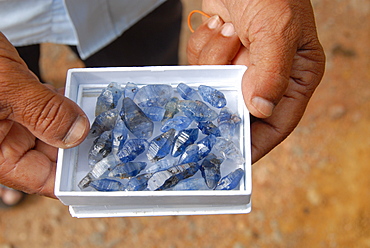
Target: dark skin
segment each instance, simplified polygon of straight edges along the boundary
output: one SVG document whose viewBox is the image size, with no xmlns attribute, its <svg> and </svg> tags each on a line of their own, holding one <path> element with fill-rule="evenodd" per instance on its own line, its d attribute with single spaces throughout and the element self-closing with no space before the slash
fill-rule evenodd
<svg viewBox="0 0 370 248">
<path fill-rule="evenodd" d="M 252 133 L 252 159 L 254 163 L 288 136 L 298 124 L 313 93 L 324 73 L 325 55 L 317 37 L 312 7 L 309 0 L 203 0 L 203 11 L 214 17 L 205 21 L 190 38 L 188 46 L 188 59 L 191 64 L 241 64 L 249 66 L 242 80 L 242 87 L 245 103 L 252 115 L 256 117 L 251 127 Z M 74 103 L 57 92 L 51 87 L 41 84 L 18 55 L 15 49 L 1 33 L 0 36 L 0 183 L 25 192 L 54 197 L 55 170 L 58 147 L 67 148 L 78 145 L 86 137 L 89 127 L 89 123 L 83 111 Z"/>
<path fill-rule="evenodd" d="M 188 58 L 190 64 L 238 64 L 247 65 L 248 69 L 242 80 L 242 91 L 246 105 L 253 117 L 253 122 L 251 126 L 252 138 L 252 162 L 257 161 L 286 138 L 298 124 L 312 95 L 322 78 L 325 67 L 325 55 L 317 36 L 312 6 L 308 0 L 217 0 L 203 0 L 203 11 L 213 17 L 206 20 L 192 35 L 188 43 Z"/>
<path fill-rule="evenodd" d="M 89 123 L 84 113 L 76 104 L 59 93 L 51 87 L 41 84 L 37 78 L 28 68 L 15 49 L 0 32 L 0 184 L 32 194 L 39 194 L 55 198 L 54 189 L 56 162 L 58 148 L 69 148 L 77 145 L 83 141 L 89 129 Z M 70 131 L 73 126 L 75 131 Z"/>
</svg>

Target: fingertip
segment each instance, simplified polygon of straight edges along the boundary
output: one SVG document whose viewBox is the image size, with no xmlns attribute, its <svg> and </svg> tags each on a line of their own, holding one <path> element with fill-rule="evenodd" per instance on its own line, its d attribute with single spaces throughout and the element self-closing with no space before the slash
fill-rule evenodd
<svg viewBox="0 0 370 248">
<path fill-rule="evenodd" d="M 258 96 L 256 96 L 251 99 L 251 104 L 254 108 L 256 111 L 251 112 L 253 115 L 259 118 L 266 118 L 272 115 L 275 105 L 271 102 L 268 100 Z"/>
<path fill-rule="evenodd" d="M 207 22 L 207 25 L 209 29 L 215 29 L 221 26 L 222 23 L 220 17 L 217 15 L 213 15 L 215 16 L 210 17 Z"/>
<path fill-rule="evenodd" d="M 82 115 L 79 115 L 64 138 L 63 141 L 64 144 L 67 148 L 72 147 L 80 143 L 87 134 L 87 133 L 89 129 L 89 122 L 86 116 Z"/>
<path fill-rule="evenodd" d="M 224 37 L 231 37 L 236 34 L 234 26 L 232 23 L 226 23 L 222 26 L 221 33 Z"/>
</svg>

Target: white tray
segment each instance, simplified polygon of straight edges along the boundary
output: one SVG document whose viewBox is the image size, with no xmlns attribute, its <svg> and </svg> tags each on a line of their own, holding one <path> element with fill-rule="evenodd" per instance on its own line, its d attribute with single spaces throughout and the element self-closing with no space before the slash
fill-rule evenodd
<svg viewBox="0 0 370 248">
<path fill-rule="evenodd" d="M 81 191 L 77 186 L 78 182 L 87 174 L 90 169 L 87 162 L 87 154 L 93 140 L 85 140 L 80 146 L 70 149 L 59 149 L 55 189 L 55 193 L 62 203 L 70 206 L 70 214 L 75 217 L 110 217 L 133 216 L 182 215 L 227 214 L 247 213 L 251 212 L 251 193 L 252 189 L 251 172 L 250 126 L 249 113 L 245 106 L 241 92 L 241 80 L 246 68 L 245 66 L 166 66 L 162 67 L 131 67 L 109 68 L 92 68 L 72 69 L 68 71 L 65 95 L 74 101 L 85 111 L 91 123 L 93 122 L 96 100 L 102 89 L 112 82 L 116 82 L 124 86 L 128 82 L 135 82 L 139 87 L 149 84 L 168 84 L 176 88 L 179 82 L 183 82 L 194 88 L 202 84 L 211 86 L 216 88 L 224 93 L 228 101 L 227 105 L 232 111 L 237 112 L 243 120 L 237 132 L 236 142 L 243 154 L 246 162 L 242 165 L 237 166 L 231 161 L 226 160 L 221 166 L 225 172 L 229 172 L 239 167 L 244 168 L 245 174 L 240 184 L 239 189 L 227 191 L 220 190 L 198 191 L 142 191 L 128 192 L 124 191 L 116 192 Z M 157 135 L 153 134 L 152 138 Z"/>
</svg>

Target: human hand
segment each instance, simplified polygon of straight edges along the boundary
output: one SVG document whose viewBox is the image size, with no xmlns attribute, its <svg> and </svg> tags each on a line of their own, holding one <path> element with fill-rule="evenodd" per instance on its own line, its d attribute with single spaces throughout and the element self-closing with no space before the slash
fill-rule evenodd
<svg viewBox="0 0 370 248">
<path fill-rule="evenodd" d="M 68 148 L 78 145 L 85 137 L 89 129 L 89 122 L 83 111 L 73 102 L 49 87 L 41 84 L 37 78 L 28 68 L 15 49 L 0 32 L 0 184 L 29 193 L 35 193 L 55 198 L 54 191 L 55 172 L 57 155 L 57 148 Z"/>
<path fill-rule="evenodd" d="M 325 56 L 322 48 L 318 40 L 312 7 L 309 0 L 261 0 L 257 1 L 225 0 L 203 0 L 203 11 L 213 17 L 206 20 L 192 35 L 189 40 L 187 53 L 190 64 L 240 64 L 247 65 L 248 69 L 242 78 L 242 91 L 246 106 L 253 116 L 251 125 L 252 139 L 252 161 L 255 162 L 267 153 L 287 137 L 298 124 L 312 95 L 322 78 L 325 66 Z"/>
</svg>

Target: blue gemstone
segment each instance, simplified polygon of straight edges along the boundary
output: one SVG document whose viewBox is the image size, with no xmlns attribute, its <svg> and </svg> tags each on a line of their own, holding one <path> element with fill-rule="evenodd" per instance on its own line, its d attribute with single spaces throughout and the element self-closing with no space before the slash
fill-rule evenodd
<svg viewBox="0 0 370 248">
<path fill-rule="evenodd" d="M 147 156 L 150 161 L 153 162 L 157 161 L 163 158 L 167 155 L 168 155 L 171 150 L 173 146 L 175 133 L 176 132 L 174 129 L 170 129 L 170 130 L 156 137 L 149 143 L 149 147 L 147 152 Z"/>
<path fill-rule="evenodd" d="M 210 189 L 205 182 L 206 181 L 202 178 L 197 178 L 191 177 L 181 181 L 173 187 L 171 189 L 175 191 L 188 190 L 210 190 Z"/>
<path fill-rule="evenodd" d="M 150 107 L 143 107 L 141 108 L 147 117 L 148 117 L 153 121 L 157 122 L 162 120 L 164 116 L 165 110 L 163 107 L 152 106 Z"/>
<path fill-rule="evenodd" d="M 165 122 L 161 128 L 161 132 L 165 132 L 173 128 L 174 129 L 178 131 L 180 131 L 186 128 L 191 124 L 192 120 L 189 118 L 185 116 L 176 116 L 175 118 L 169 119 Z"/>
<path fill-rule="evenodd" d="M 220 165 L 221 165 L 224 160 L 222 157 L 217 157 L 215 154 L 211 153 L 206 157 L 205 157 L 200 167 L 201 173 L 207 185 L 210 189 L 214 189 L 219 181 L 221 177 Z"/>
<path fill-rule="evenodd" d="M 175 114 L 176 115 L 179 112 L 177 108 L 178 98 L 176 97 L 172 97 L 170 101 L 165 105 L 165 112 L 163 117 L 162 122 L 163 123 L 169 119 L 173 118 Z"/>
<path fill-rule="evenodd" d="M 116 108 L 118 101 L 121 97 L 122 96 L 122 92 L 121 88 L 117 83 L 113 82 L 103 89 L 102 93 L 98 96 L 95 111 L 95 116 L 97 116 L 103 112 Z"/>
<path fill-rule="evenodd" d="M 130 131 L 132 133 L 138 138 L 140 139 L 145 138 L 150 138 L 152 135 L 154 127 L 153 123 L 135 103 L 129 98 L 124 98 L 123 101 L 123 105 L 120 113 L 121 117 L 124 121 L 126 126 Z"/>
<path fill-rule="evenodd" d="M 211 135 L 211 134 L 217 137 L 221 136 L 221 134 L 219 128 L 210 121 L 206 121 L 204 122 L 200 122 L 198 123 L 198 127 L 201 131 L 203 134 L 207 135 Z"/>
<path fill-rule="evenodd" d="M 154 174 L 150 173 L 145 173 L 147 174 L 141 174 L 135 177 L 132 177 L 129 181 L 124 190 L 129 191 L 138 191 L 145 190 L 147 187 L 148 181 L 151 177 Z"/>
<path fill-rule="evenodd" d="M 94 180 L 108 173 L 109 170 L 113 168 L 118 164 L 120 163 L 120 162 L 116 156 L 112 154 L 110 154 L 95 164 L 91 170 L 78 184 L 79 188 L 83 189 L 89 186 L 90 183 Z"/>
<path fill-rule="evenodd" d="M 171 153 L 173 157 L 176 157 L 180 155 L 185 151 L 186 147 L 194 143 L 198 138 L 198 132 L 199 132 L 197 128 L 193 128 L 191 129 L 186 129 L 179 132 L 176 136 L 174 142 L 173 148 Z"/>
<path fill-rule="evenodd" d="M 111 131 L 104 131 L 99 137 L 95 139 L 92 146 L 89 151 L 88 156 L 88 162 L 90 166 L 93 166 L 99 161 L 110 154 L 112 150 L 112 138 Z"/>
<path fill-rule="evenodd" d="M 123 150 L 118 151 L 117 156 L 122 163 L 126 163 L 134 160 L 135 158 L 146 150 L 148 146 L 148 142 L 144 139 L 129 139 L 124 145 L 122 149 Z"/>
<path fill-rule="evenodd" d="M 182 164 L 194 162 L 198 162 L 200 160 L 199 151 L 199 146 L 196 144 L 190 144 L 181 155 L 179 159 L 178 164 Z"/>
<path fill-rule="evenodd" d="M 166 170 L 157 172 L 153 174 L 153 176 L 149 179 L 148 184 L 148 186 L 147 186 L 149 190 L 162 190 L 167 189 L 175 185 L 182 180 L 188 178 L 192 176 L 198 171 L 199 167 L 200 166 L 196 163 L 189 163 L 187 164 L 177 165 L 170 168 Z"/>
<path fill-rule="evenodd" d="M 219 108 L 226 106 L 226 99 L 223 93 L 222 92 L 217 90 L 212 87 L 203 85 L 198 86 L 198 90 L 204 101 L 209 103 L 210 104 L 214 107 Z"/>
<path fill-rule="evenodd" d="M 118 119 L 115 126 L 112 131 L 112 151 L 115 155 L 120 150 L 121 150 L 128 136 L 128 132 L 129 132 L 124 123 L 124 121 L 120 118 L 118 118 Z"/>
<path fill-rule="evenodd" d="M 182 100 L 178 102 L 178 109 L 182 111 L 189 118 L 198 122 L 209 121 L 211 121 L 217 118 L 217 113 L 206 105 L 206 104 L 200 101 Z"/>
<path fill-rule="evenodd" d="M 146 168 L 145 173 L 152 173 L 157 172 L 163 170 L 165 170 L 175 165 L 175 159 L 171 157 L 167 157 L 167 158 L 162 159 L 156 162 L 151 166 L 147 169 Z"/>
<path fill-rule="evenodd" d="M 113 129 L 116 123 L 116 121 L 118 117 L 118 111 L 117 109 L 113 109 L 104 112 L 98 115 L 95 119 L 91 127 L 88 135 L 87 138 L 94 138 L 99 136 L 105 131 L 109 131 Z"/>
<path fill-rule="evenodd" d="M 241 179 L 244 175 L 245 174 L 243 169 L 239 168 L 224 177 L 220 180 L 215 189 L 216 190 L 231 190 L 236 188 L 239 184 Z"/>
<path fill-rule="evenodd" d="M 90 186 L 97 190 L 98 191 L 103 191 L 107 192 L 108 191 L 118 191 L 122 190 L 123 186 L 124 185 L 120 182 L 116 180 L 105 178 L 101 178 L 103 179 L 98 179 L 91 182 L 89 186 Z"/>
<path fill-rule="evenodd" d="M 219 125 L 219 129 L 222 137 L 226 138 L 227 139 L 231 139 L 234 137 L 236 128 L 240 123 L 241 122 L 241 118 L 236 114 L 232 113 L 227 107 L 223 107 L 225 108 L 222 108 L 217 119 Z"/>
<path fill-rule="evenodd" d="M 199 155 L 200 159 L 204 158 L 205 157 L 209 154 L 217 140 L 215 136 L 213 135 L 209 135 L 197 142 L 199 149 Z"/>
<path fill-rule="evenodd" d="M 124 97 L 128 97 L 132 99 L 133 100 L 135 96 L 139 89 L 137 85 L 136 84 L 132 82 L 128 82 L 125 87 L 123 92 L 124 96 Z"/>
<path fill-rule="evenodd" d="M 217 152 L 217 153 L 221 154 L 228 159 L 232 160 L 233 161 L 237 164 L 239 165 L 244 163 L 246 161 L 245 160 L 239 148 L 230 140 L 228 140 L 222 137 L 218 137 L 217 140 L 217 141 L 213 148 L 215 153 Z"/>
<path fill-rule="evenodd" d="M 148 85 L 141 87 L 135 96 L 134 101 L 141 107 L 160 106 L 164 106 L 171 98 L 174 92 L 172 86 L 163 84 L 158 84 L 154 85 Z"/>
<path fill-rule="evenodd" d="M 147 165 L 147 163 L 145 162 L 127 162 L 129 163 L 125 163 L 119 164 L 109 172 L 108 176 L 110 177 L 121 178 L 127 178 L 135 176 L 139 174 Z"/>
<path fill-rule="evenodd" d="M 196 90 L 195 90 L 184 83 L 179 83 L 177 87 L 177 90 L 179 94 L 183 99 L 188 100 L 200 100 L 200 98 Z"/>
</svg>

